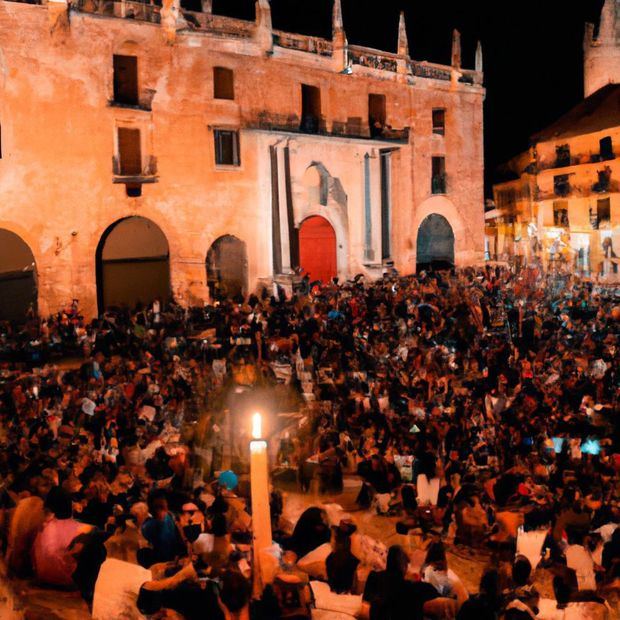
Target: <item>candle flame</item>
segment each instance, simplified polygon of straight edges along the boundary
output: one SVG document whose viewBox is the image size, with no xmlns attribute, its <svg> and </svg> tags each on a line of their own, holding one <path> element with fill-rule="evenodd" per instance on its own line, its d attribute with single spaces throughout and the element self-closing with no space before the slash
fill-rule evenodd
<svg viewBox="0 0 620 620">
<path fill-rule="evenodd" d="M 262 417 L 260 413 L 254 413 L 252 419 L 252 437 L 255 439 L 260 439 L 262 435 Z"/>
</svg>

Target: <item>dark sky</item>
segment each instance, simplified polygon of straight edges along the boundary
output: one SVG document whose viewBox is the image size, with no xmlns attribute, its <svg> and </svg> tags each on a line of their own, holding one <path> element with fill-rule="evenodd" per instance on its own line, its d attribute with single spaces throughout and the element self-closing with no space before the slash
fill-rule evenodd
<svg viewBox="0 0 620 620">
<path fill-rule="evenodd" d="M 582 47 L 585 21 L 597 21 L 604 0 L 342 0 L 345 28 L 349 42 L 391 51 L 396 49 L 398 16 L 402 9 L 406 14 L 411 56 L 416 59 L 449 64 L 452 28 L 457 27 L 462 34 L 464 68 L 473 68 L 475 47 L 478 39 L 483 42 L 486 95 L 485 105 L 485 138 L 487 194 L 497 165 L 526 148 L 531 134 L 543 128 L 577 103 L 583 94 Z M 274 28 L 327 37 L 331 36 L 331 0 L 271 0 Z M 254 14 L 253 0 L 214 0 L 214 12 L 252 19 Z"/>
</svg>

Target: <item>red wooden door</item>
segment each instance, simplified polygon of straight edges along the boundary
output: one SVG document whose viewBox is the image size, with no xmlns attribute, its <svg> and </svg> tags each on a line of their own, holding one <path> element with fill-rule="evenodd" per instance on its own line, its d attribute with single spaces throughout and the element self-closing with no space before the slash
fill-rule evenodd
<svg viewBox="0 0 620 620">
<path fill-rule="evenodd" d="M 337 275 L 336 236 L 332 226 L 325 218 L 318 216 L 312 216 L 305 220 L 300 227 L 299 236 L 300 265 L 305 273 L 309 274 L 311 281 L 320 280 L 325 283 Z"/>
</svg>

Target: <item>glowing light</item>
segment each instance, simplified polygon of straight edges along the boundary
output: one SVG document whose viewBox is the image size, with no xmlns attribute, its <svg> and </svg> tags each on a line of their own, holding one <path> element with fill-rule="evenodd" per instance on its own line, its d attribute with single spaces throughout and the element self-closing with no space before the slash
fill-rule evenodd
<svg viewBox="0 0 620 620">
<path fill-rule="evenodd" d="M 262 417 L 260 413 L 254 413 L 252 417 L 252 437 L 255 439 L 260 439 L 262 435 Z"/>
</svg>

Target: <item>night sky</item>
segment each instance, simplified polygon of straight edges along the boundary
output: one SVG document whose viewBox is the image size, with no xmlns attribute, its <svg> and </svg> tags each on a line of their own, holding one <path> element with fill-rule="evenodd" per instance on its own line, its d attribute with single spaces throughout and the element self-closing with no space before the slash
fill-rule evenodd
<svg viewBox="0 0 620 620">
<path fill-rule="evenodd" d="M 463 49 L 463 67 L 473 69 L 476 41 L 482 40 L 487 94 L 485 104 L 485 141 L 487 194 L 489 196 L 496 166 L 527 147 L 529 136 L 549 124 L 581 100 L 583 91 L 582 48 L 585 21 L 597 21 L 603 0 L 459 0 L 342 0 L 345 28 L 349 42 L 390 51 L 396 51 L 398 17 L 400 10 L 405 10 L 411 55 L 416 59 L 449 64 L 452 28 L 461 30 Z M 331 0 L 271 0 L 274 28 L 306 34 L 331 37 Z M 254 0 L 214 0 L 214 13 L 254 19 Z"/>
</svg>

